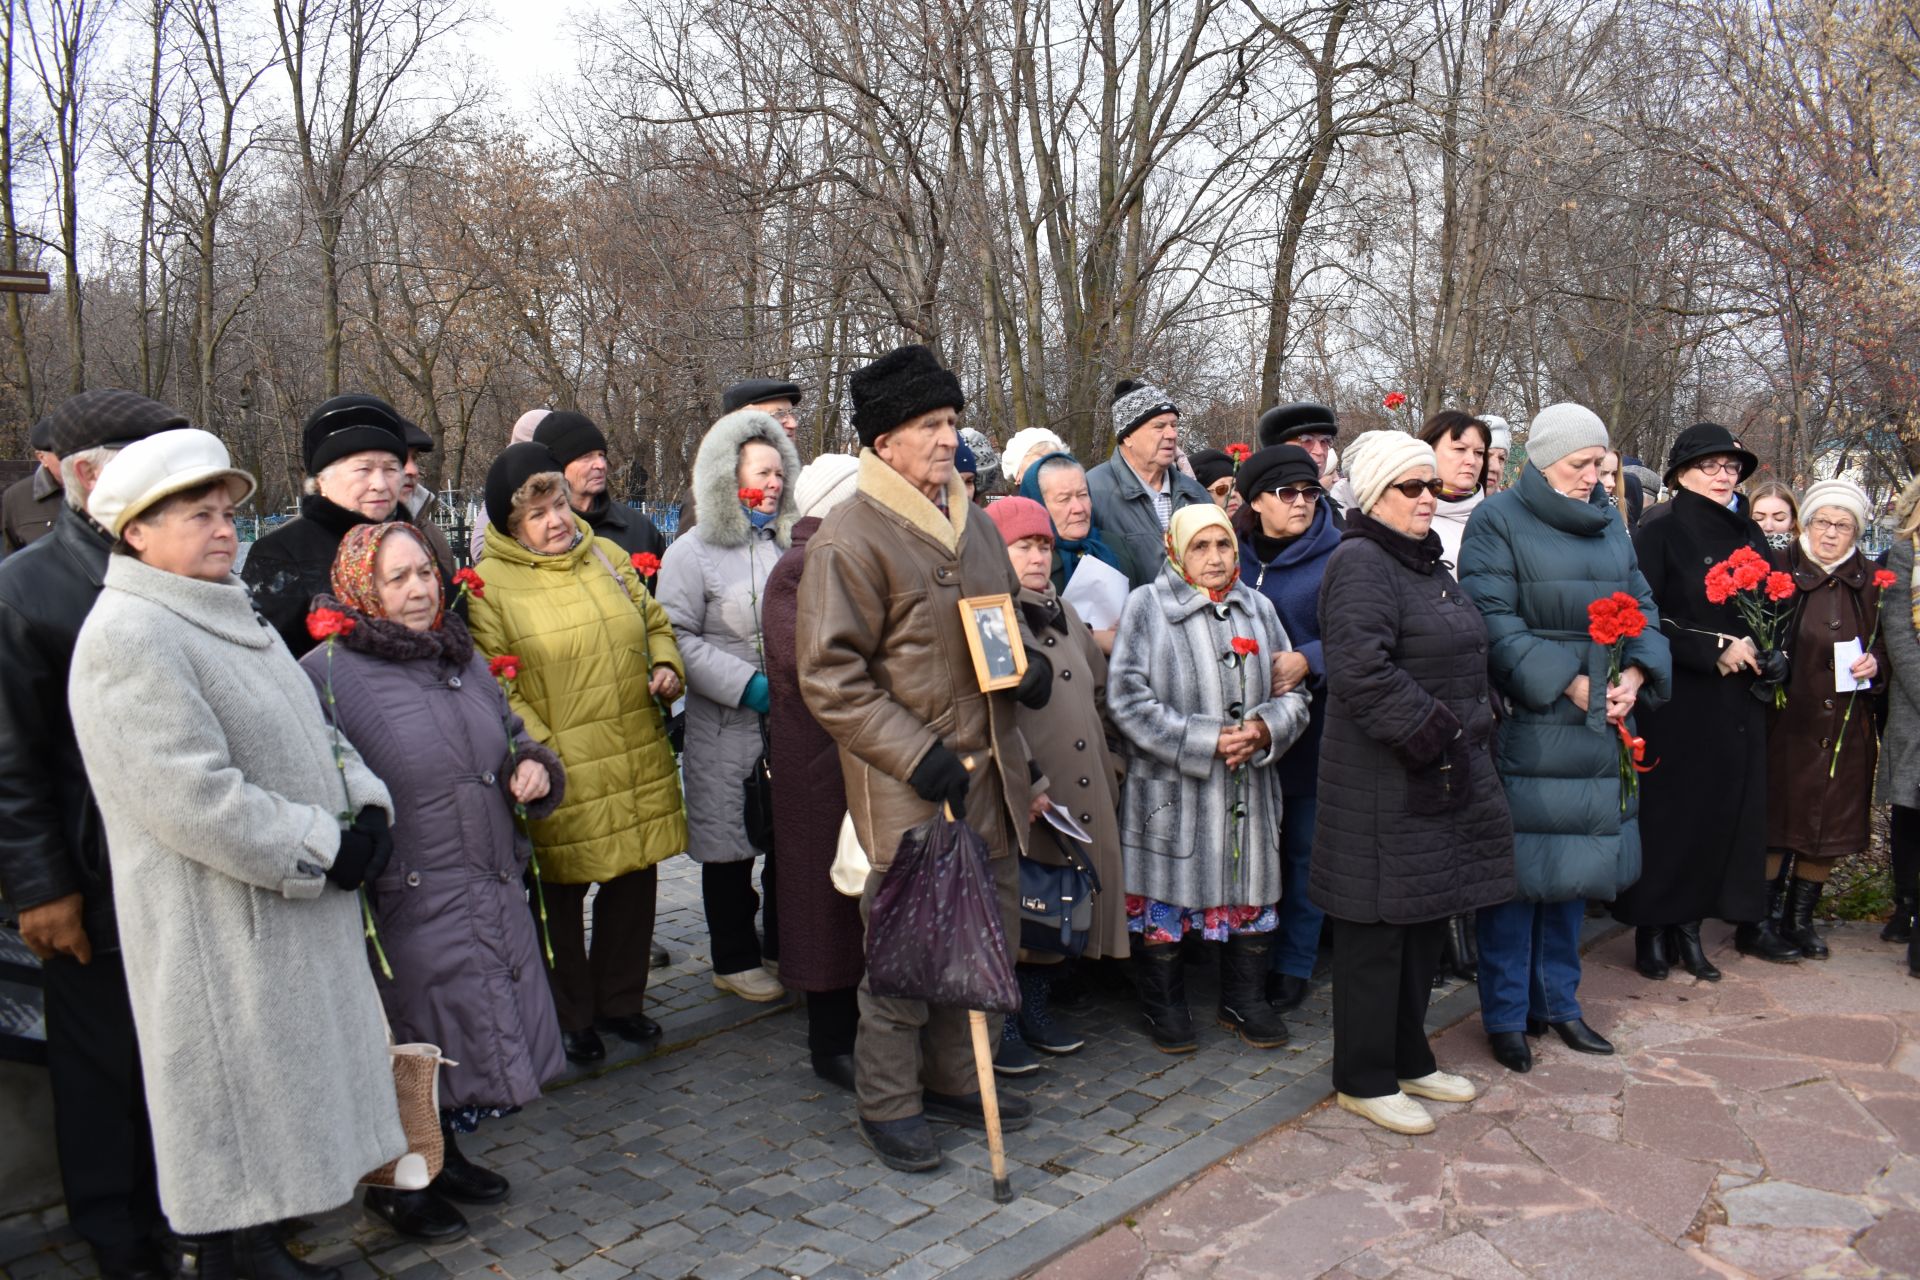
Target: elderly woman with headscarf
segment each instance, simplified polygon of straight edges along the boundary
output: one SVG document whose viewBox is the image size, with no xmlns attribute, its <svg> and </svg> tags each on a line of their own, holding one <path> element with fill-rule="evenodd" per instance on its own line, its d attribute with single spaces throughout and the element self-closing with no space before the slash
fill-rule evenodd
<svg viewBox="0 0 1920 1280">
<path fill-rule="evenodd" d="M 1126 575 L 1131 571 L 1121 551 L 1105 542 L 1095 523 L 1085 467 L 1068 452 L 1056 451 L 1042 455 L 1029 468 L 1019 486 L 1018 495 L 1041 504 L 1048 513 L 1055 536 L 1050 578 L 1056 592 L 1062 592 L 1082 559 L 1090 557 Z M 1105 653 L 1111 650 L 1111 632 L 1096 632 Z"/>
<path fill-rule="evenodd" d="M 1441 487 L 1431 446 L 1400 431 L 1365 432 L 1349 449 L 1346 466 L 1355 497 L 1341 544 L 1327 565 L 1319 606 L 1328 695 L 1311 884 L 1314 901 L 1327 913 L 1333 944 L 1334 1085 L 1339 1106 L 1396 1133 L 1430 1133 L 1436 1123 L 1417 1098 L 1463 1103 L 1476 1095 L 1472 1081 L 1438 1069 L 1423 1024 L 1449 916 L 1506 902 L 1514 893 L 1513 828 L 1490 750 L 1494 724 L 1488 697 L 1488 629 L 1448 570 L 1432 522 Z"/>
<path fill-rule="evenodd" d="M 1813 483 L 1804 497 L 1805 527 L 1789 553 L 1788 566 L 1799 595 L 1792 630 L 1784 645 L 1792 655 L 1785 707 L 1770 713 L 1767 737 L 1767 876 L 1775 901 L 1783 901 L 1776 929 L 1808 959 L 1827 959 L 1830 949 L 1814 927 L 1813 912 L 1837 861 L 1867 848 L 1877 759 L 1872 708 L 1886 665 L 1886 645 L 1878 638 L 1883 582 L 1859 547 L 1869 519 L 1869 500 L 1859 486 L 1843 478 Z M 1843 674 L 1836 666 L 1836 644 L 1850 641 L 1873 646 L 1850 660 Z M 1866 691 L 1841 693 L 1842 673 L 1847 683 L 1871 682 Z"/>
<path fill-rule="evenodd" d="M 693 487 L 698 525 L 675 540 L 662 563 L 658 590 L 689 672 L 684 756 L 690 855 L 701 864 L 703 905 L 709 935 L 713 985 L 750 1001 L 771 1002 L 785 995 L 777 977 L 763 965 L 763 955 L 777 964 L 779 945 L 777 899 L 765 881 L 775 872 L 770 835 L 753 836 L 746 824 L 744 786 L 768 748 L 770 697 L 762 614 L 769 574 L 788 546 L 797 514 L 790 486 L 801 470 L 797 452 L 775 419 L 757 410 L 741 409 L 718 420 L 703 438 L 693 464 Z M 763 938 L 756 936 L 754 918 L 761 904 L 752 881 L 755 859 L 768 854 L 762 883 L 768 909 Z"/>
<path fill-rule="evenodd" d="M 278 1224 L 344 1204 L 362 1177 L 406 1153 L 379 997 L 368 970 L 357 889 L 380 874 L 391 853 L 389 792 L 352 747 L 330 732 L 310 683 L 234 574 L 234 510 L 256 487 L 211 433 L 182 427 L 127 445 L 104 467 L 87 503 L 90 517 L 116 540 L 102 591 L 77 638 L 70 679 L 73 726 L 105 827 L 128 985 L 152 1121 L 160 1200 L 178 1243 L 180 1277 L 338 1277 L 338 1270 L 308 1266 L 288 1254 Z"/>
<path fill-rule="evenodd" d="M 658 863 L 686 848 L 687 830 L 675 756 L 667 739 L 664 709 L 682 690 L 683 665 L 669 619 L 617 544 L 595 536 L 574 509 L 562 468 L 544 444 L 513 444 L 495 460 L 486 478 L 486 555 L 476 568 L 485 586 L 469 603 L 475 645 L 488 657 L 518 659 L 507 697 L 530 737 L 567 762 L 567 794 L 551 815 L 527 825 L 540 865 L 545 922 L 554 959 L 547 971 L 568 1059 L 596 1062 L 606 1055 L 597 1026 L 642 1046 L 660 1037 L 661 1027 L 644 1012 L 657 900 Z M 583 914 L 587 892 L 598 883 L 590 954 Z"/>
<path fill-rule="evenodd" d="M 508 1180 L 465 1159 L 456 1142 L 484 1117 L 506 1114 L 539 1097 L 542 1084 L 565 1070 L 558 1025 L 523 881 L 532 851 L 515 813 L 533 822 L 549 817 L 564 797 L 564 776 L 558 756 L 529 737 L 460 617 L 448 609 L 431 551 L 412 525 L 358 525 L 344 537 L 332 574 L 333 595 L 315 599 L 315 616 L 345 618 L 352 626 L 301 660 L 336 725 L 388 787 L 404 820 L 396 824 L 394 857 L 368 893 L 385 963 L 375 975 L 397 1041 L 435 1043 L 450 1061 L 439 1077 L 444 1170 L 425 1191 L 369 1190 L 368 1206 L 408 1238 L 436 1242 L 465 1231 L 465 1219 L 449 1201 L 492 1204 L 508 1195 Z"/>
<path fill-rule="evenodd" d="M 1197 1047 L 1181 971 L 1180 943 L 1190 930 L 1224 945 L 1219 1022 L 1256 1048 L 1276 1048 L 1289 1038 L 1284 1022 L 1266 1000 L 1266 981 L 1281 889 L 1278 852 L 1283 803 L 1274 765 L 1308 726 L 1308 699 L 1300 689 L 1278 695 L 1271 687 L 1271 658 L 1293 648 L 1270 602 L 1240 580 L 1239 550 L 1232 527 L 1222 509 L 1207 501 L 1177 510 L 1167 533 L 1167 560 L 1157 580 L 1131 594 L 1121 620 L 1109 674 L 1107 709 L 1126 742 L 1127 779 L 1120 817 L 1128 920 L 1138 972 L 1138 987 L 1155 1047 L 1182 1054 Z"/>
</svg>

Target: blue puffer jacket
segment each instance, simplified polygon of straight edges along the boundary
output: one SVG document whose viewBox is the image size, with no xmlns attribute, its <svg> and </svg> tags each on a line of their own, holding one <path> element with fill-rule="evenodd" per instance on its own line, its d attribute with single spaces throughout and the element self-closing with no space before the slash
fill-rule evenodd
<svg viewBox="0 0 1920 1280">
<path fill-rule="evenodd" d="M 1317 788 L 1319 752 L 1326 711 L 1325 671 L 1320 632 L 1319 593 L 1328 560 L 1341 541 L 1341 529 L 1334 524 L 1330 504 L 1319 503 L 1310 527 L 1266 564 L 1261 563 L 1250 536 L 1241 537 L 1241 580 L 1265 596 L 1273 605 L 1295 650 L 1308 659 L 1309 677 L 1304 687 L 1311 697 L 1309 727 L 1275 766 L 1283 795 L 1314 795 Z"/>
<path fill-rule="evenodd" d="M 1515 857 L 1520 899 L 1557 903 L 1585 897 L 1610 900 L 1638 878 L 1641 866 L 1637 796 L 1622 804 L 1618 732 L 1604 720 L 1609 653 L 1587 637 L 1589 604 L 1623 590 L 1636 598 L 1650 623 L 1641 637 L 1626 641 L 1623 664 L 1644 670 L 1641 706 L 1657 705 L 1671 695 L 1671 654 L 1627 531 L 1613 510 L 1600 502 L 1579 502 L 1554 491 L 1537 468 L 1526 467 L 1517 485 L 1484 501 L 1469 521 L 1461 549 L 1461 584 L 1482 612 L 1491 638 L 1490 677 L 1511 708 L 1497 735 L 1496 765 L 1507 790 L 1515 831 Z M 1582 714 L 1563 692 L 1582 672 L 1591 680 L 1590 710 Z"/>
</svg>

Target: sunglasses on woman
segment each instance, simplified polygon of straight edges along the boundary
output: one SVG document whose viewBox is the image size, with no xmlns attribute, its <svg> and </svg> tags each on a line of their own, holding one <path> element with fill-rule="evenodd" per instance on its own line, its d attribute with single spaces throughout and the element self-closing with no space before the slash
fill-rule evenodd
<svg viewBox="0 0 1920 1280">
<path fill-rule="evenodd" d="M 1439 479 L 1428 481 L 1408 480 L 1390 484 L 1386 487 L 1395 490 L 1407 498 L 1416 499 L 1424 492 L 1437 498 L 1441 496 L 1444 486 Z"/>
<path fill-rule="evenodd" d="M 1303 501 L 1310 503 L 1317 502 L 1323 495 L 1322 488 L 1311 486 L 1284 487 L 1273 490 L 1273 494 L 1284 504 L 1290 506 Z"/>
</svg>

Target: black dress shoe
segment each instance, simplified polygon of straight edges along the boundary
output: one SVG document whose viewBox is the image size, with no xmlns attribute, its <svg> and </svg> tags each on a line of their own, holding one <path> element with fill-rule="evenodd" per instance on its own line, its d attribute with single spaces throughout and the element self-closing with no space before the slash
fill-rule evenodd
<svg viewBox="0 0 1920 1280">
<path fill-rule="evenodd" d="M 1669 977 L 1671 960 L 1668 951 L 1668 930 L 1664 927 L 1637 927 L 1635 933 L 1635 966 L 1642 976 L 1654 981 L 1663 981 Z"/>
<path fill-rule="evenodd" d="M 504 1176 L 471 1162 L 458 1147 L 457 1135 L 450 1124 L 450 1112 L 441 1111 L 441 1123 L 444 1155 L 442 1171 L 429 1186 L 429 1190 L 449 1200 L 480 1205 L 497 1203 L 509 1196 L 510 1184 Z"/>
<path fill-rule="evenodd" d="M 817 1077 L 850 1093 L 856 1091 L 854 1057 L 850 1054 L 812 1055 L 812 1070 Z"/>
<path fill-rule="evenodd" d="M 176 1248 L 173 1280 L 237 1280 L 233 1243 L 233 1231 L 197 1235 L 180 1234 L 175 1237 Z"/>
<path fill-rule="evenodd" d="M 1579 1052 L 1600 1055 L 1612 1055 L 1615 1051 L 1613 1044 L 1593 1030 L 1582 1018 L 1550 1024 L 1552 1028 L 1567 1047 Z"/>
<path fill-rule="evenodd" d="M 1533 1056 L 1525 1035 L 1520 1032 L 1498 1032 L 1489 1034 L 1489 1047 L 1496 1061 L 1510 1070 L 1520 1074 L 1529 1072 L 1533 1064 Z"/>
<path fill-rule="evenodd" d="M 446 1243 L 466 1236 L 470 1229 L 465 1217 L 449 1202 L 430 1190 L 400 1191 L 389 1188 L 369 1187 L 365 1199 L 367 1209 L 387 1222 L 398 1235 L 417 1242 L 433 1244 Z"/>
<path fill-rule="evenodd" d="M 857 1126 L 860 1137 L 880 1158 L 888 1168 L 905 1172 L 922 1172 L 938 1168 L 943 1160 L 924 1115 L 901 1120 L 873 1122 L 861 1117 Z"/>
<path fill-rule="evenodd" d="M 568 1060 L 578 1063 L 588 1063 L 602 1061 L 606 1055 L 605 1045 L 597 1033 L 591 1027 L 578 1031 L 562 1030 L 563 1051 Z"/>
<path fill-rule="evenodd" d="M 1737 923 L 1734 938 L 1736 949 L 1739 953 L 1776 963 L 1798 963 L 1802 958 L 1801 947 L 1778 934 L 1772 921 Z"/>
<path fill-rule="evenodd" d="M 981 1095 L 977 1092 L 964 1095 L 947 1095 L 927 1090 L 923 1092 L 923 1105 L 926 1118 L 984 1130 L 985 1118 Z M 997 1098 L 1002 1132 L 1013 1132 L 1026 1128 L 1032 1117 L 1032 1105 L 1027 1099 L 999 1091 Z"/>
<path fill-rule="evenodd" d="M 1283 1013 L 1298 1010 L 1311 990 L 1311 983 L 1309 979 L 1286 974 L 1269 975 L 1266 985 L 1266 993 L 1269 1002 L 1275 1010 Z"/>
<path fill-rule="evenodd" d="M 671 960 L 669 953 L 665 947 L 655 942 L 650 949 L 650 970 L 657 970 L 664 969 L 670 966 Z"/>
<path fill-rule="evenodd" d="M 339 1280 L 341 1273 L 338 1268 L 307 1263 L 293 1256 L 287 1249 L 277 1224 L 271 1223 L 235 1230 L 232 1247 L 235 1274 L 242 1280 Z"/>
<path fill-rule="evenodd" d="M 1529 1037 L 1536 1038 L 1543 1037 L 1549 1029 L 1549 1023 L 1543 1019 L 1539 1019 L 1529 1016 L 1526 1021 L 1525 1034 Z"/>
<path fill-rule="evenodd" d="M 633 1044 L 646 1045 L 659 1040 L 664 1032 L 658 1022 L 642 1013 L 628 1016 L 601 1018 L 596 1025 Z"/>
</svg>

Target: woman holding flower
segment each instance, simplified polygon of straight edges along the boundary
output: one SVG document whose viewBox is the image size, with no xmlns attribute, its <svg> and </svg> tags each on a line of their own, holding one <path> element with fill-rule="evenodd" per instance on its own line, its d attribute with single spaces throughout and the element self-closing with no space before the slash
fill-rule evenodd
<svg viewBox="0 0 1920 1280">
<path fill-rule="evenodd" d="M 426 1191 L 369 1191 L 369 1206 L 408 1238 L 437 1241 L 465 1230 L 465 1219 L 449 1201 L 492 1204 L 509 1194 L 506 1179 L 465 1159 L 456 1142 L 485 1116 L 504 1114 L 532 1100 L 565 1066 L 536 923 L 527 910 L 523 879 L 531 851 L 515 809 L 534 822 L 549 817 L 564 797 L 564 777 L 558 757 L 528 735 L 459 616 L 446 607 L 431 551 L 412 525 L 387 523 L 353 527 L 343 538 L 332 572 L 333 595 L 316 598 L 314 617 L 330 618 L 338 633 L 301 660 L 336 725 L 390 790 L 403 820 L 394 826 L 394 853 L 384 872 L 369 883 L 369 901 L 388 969 L 375 975 L 396 1041 L 436 1043 L 453 1063 L 439 1077 L 445 1168 Z M 473 570 L 461 570 L 460 579 L 469 594 L 485 592 Z"/>
<path fill-rule="evenodd" d="M 1629 535 L 1597 483 L 1609 440 L 1604 423 L 1583 405 L 1558 403 L 1536 414 L 1527 438 L 1526 464 L 1514 486 L 1485 499 L 1466 529 L 1460 557 L 1461 583 L 1487 622 L 1490 677 L 1506 708 L 1495 757 L 1513 818 L 1517 894 L 1509 901 L 1477 913 L 1481 1017 L 1495 1058 L 1514 1072 L 1531 1070 L 1528 1035 L 1553 1030 L 1576 1052 L 1609 1053 L 1613 1046 L 1584 1022 L 1577 993 L 1581 974 L 1579 940 L 1587 899 L 1611 900 L 1639 876 L 1642 839 L 1631 763 L 1623 778 L 1620 729 L 1671 690 L 1671 656 Z"/>
<path fill-rule="evenodd" d="M 1869 510 L 1866 494 L 1850 480 L 1817 481 L 1804 495 L 1805 528 L 1789 553 L 1788 568 L 1797 590 L 1798 606 L 1786 645 L 1793 657 L 1785 707 L 1771 714 L 1768 729 L 1767 848 L 1770 917 L 1779 933 L 1809 959 L 1827 959 L 1828 946 L 1813 927 L 1813 912 L 1836 860 L 1867 848 L 1877 752 L 1870 699 L 1876 695 L 1886 660 L 1879 624 L 1881 592 L 1895 577 L 1889 570 L 1875 571 L 1858 548 Z M 1851 680 L 1873 681 L 1872 691 L 1840 692 L 1834 645 L 1855 640 L 1866 650 L 1846 665 Z"/>
<path fill-rule="evenodd" d="M 751 408 L 731 412 L 709 428 L 693 461 L 693 493 L 698 523 L 670 546 L 660 570 L 659 593 L 688 669 L 688 691 L 684 756 L 690 855 L 700 863 L 714 986 L 753 1002 L 773 1002 L 786 993 L 762 959 L 778 960 L 772 850 L 755 847 L 746 826 L 744 787 L 768 747 L 769 680 L 765 655 L 763 611 L 768 577 L 790 543 L 798 509 L 789 487 L 801 471 L 798 454 L 775 418 Z M 766 901 L 764 948 L 753 921 L 761 902 L 752 885 L 755 858 L 768 853 L 762 880 Z"/>
<path fill-rule="evenodd" d="M 1757 467 L 1757 458 L 1719 424 L 1699 423 L 1680 433 L 1670 453 L 1664 481 L 1676 490 L 1669 516 L 1641 524 L 1634 545 L 1673 658 L 1673 695 L 1664 705 L 1644 711 L 1637 726 L 1659 764 L 1641 779 L 1642 868 L 1639 880 L 1615 900 L 1614 917 L 1640 929 L 1640 970 L 1653 981 L 1666 978 L 1669 952 L 1653 945 L 1663 932 L 1695 976 L 1713 981 L 1720 977 L 1696 942 L 1702 920 L 1711 917 L 1736 922 L 1735 944 L 1742 953 L 1782 963 L 1800 959 L 1800 948 L 1779 937 L 1768 922 L 1765 882 L 1767 745 L 1766 710 L 1787 661 L 1766 633 L 1766 618 L 1791 608 L 1786 599 L 1768 601 L 1768 546 L 1757 525 L 1729 505 L 1735 489 Z"/>
<path fill-rule="evenodd" d="M 559 464 L 544 444 L 527 442 L 509 446 L 490 467 L 484 488 L 488 522 L 478 592 L 469 588 L 471 634 L 482 655 L 519 659 L 507 696 L 528 737 L 566 762 L 566 794 L 550 815 L 526 824 L 540 871 L 540 895 L 553 958 L 547 970 L 566 1056 L 581 1063 L 605 1058 L 597 1026 L 639 1045 L 658 1038 L 661 1028 L 644 1011 L 657 897 L 657 864 L 686 847 L 686 824 L 674 754 L 666 736 L 665 709 L 680 692 L 684 672 L 670 622 L 619 545 L 597 537 L 570 504 L 570 488 Z M 588 951 L 583 914 L 587 892 L 596 883 L 592 951 Z"/>
<path fill-rule="evenodd" d="M 1271 603 L 1239 579 L 1239 545 L 1225 512 L 1208 502 L 1177 510 L 1166 535 L 1167 561 L 1155 582 L 1132 592 L 1120 621 L 1107 684 L 1108 713 L 1126 742 L 1126 781 L 1119 814 L 1127 913 L 1138 986 L 1154 1045 L 1166 1053 L 1187 1053 L 1197 1047 L 1182 978 L 1180 943 L 1189 929 L 1224 945 L 1219 1021 L 1255 1048 L 1274 1048 L 1287 1041 L 1287 1028 L 1264 994 L 1281 883 L 1278 854 L 1283 800 L 1273 765 L 1306 728 L 1309 715 L 1306 691 L 1272 692 L 1272 656 L 1293 649 Z"/>
</svg>

